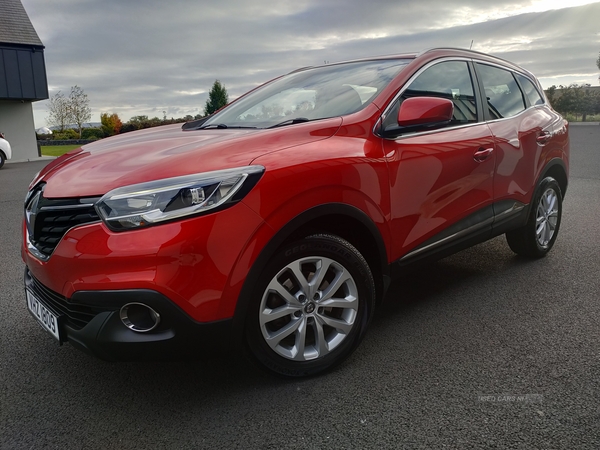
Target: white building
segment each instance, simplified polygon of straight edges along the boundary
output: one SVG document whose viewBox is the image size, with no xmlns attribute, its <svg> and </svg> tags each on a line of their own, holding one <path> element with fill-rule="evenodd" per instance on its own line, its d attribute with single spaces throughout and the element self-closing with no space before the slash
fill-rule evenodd
<svg viewBox="0 0 600 450">
<path fill-rule="evenodd" d="M 12 160 L 17 161 L 31 160 L 39 157 L 38 153 L 33 114 L 32 103 L 36 101 L 48 99 L 48 89 L 44 56 L 44 47 L 35 30 L 20 0 L 0 0 L 0 130 L 11 144 L 12 150 Z"/>
</svg>

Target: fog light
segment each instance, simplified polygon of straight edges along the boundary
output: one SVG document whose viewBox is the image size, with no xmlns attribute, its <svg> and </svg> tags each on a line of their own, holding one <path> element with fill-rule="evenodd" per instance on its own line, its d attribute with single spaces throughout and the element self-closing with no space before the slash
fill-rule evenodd
<svg viewBox="0 0 600 450">
<path fill-rule="evenodd" d="M 147 305 L 140 303 L 129 303 L 120 308 L 120 318 L 124 325 L 133 331 L 142 333 L 151 331 L 157 327 L 160 321 L 160 314 Z"/>
</svg>

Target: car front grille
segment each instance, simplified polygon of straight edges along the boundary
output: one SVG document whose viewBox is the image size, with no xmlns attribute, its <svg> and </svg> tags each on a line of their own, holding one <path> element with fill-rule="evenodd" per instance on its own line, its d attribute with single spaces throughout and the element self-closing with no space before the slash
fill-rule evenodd
<svg viewBox="0 0 600 450">
<path fill-rule="evenodd" d="M 94 207 L 99 198 L 50 199 L 43 198 L 43 185 L 29 194 L 25 206 L 25 213 L 30 243 L 44 256 L 49 257 L 67 231 L 74 227 L 98 221 L 100 219 Z"/>
<path fill-rule="evenodd" d="M 25 277 L 25 285 L 31 292 L 56 314 L 60 316 L 64 316 L 64 321 L 72 328 L 79 330 L 86 326 L 98 313 L 102 311 L 101 309 L 87 305 L 78 304 L 70 302 L 64 297 L 57 293 L 49 289 L 32 276 L 28 269 L 26 270 Z"/>
</svg>

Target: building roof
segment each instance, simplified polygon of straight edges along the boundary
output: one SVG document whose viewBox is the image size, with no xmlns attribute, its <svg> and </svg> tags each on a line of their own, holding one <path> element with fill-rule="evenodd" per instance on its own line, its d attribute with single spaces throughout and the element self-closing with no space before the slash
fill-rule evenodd
<svg viewBox="0 0 600 450">
<path fill-rule="evenodd" d="M 32 24 L 20 0 L 0 0 L 0 44 L 15 44 L 39 46 L 44 47 Z"/>
</svg>

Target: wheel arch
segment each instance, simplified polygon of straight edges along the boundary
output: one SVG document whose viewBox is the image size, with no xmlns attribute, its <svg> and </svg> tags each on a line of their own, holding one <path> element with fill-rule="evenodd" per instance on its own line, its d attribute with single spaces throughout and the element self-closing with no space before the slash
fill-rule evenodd
<svg viewBox="0 0 600 450">
<path fill-rule="evenodd" d="M 540 175 L 535 186 L 538 186 L 541 181 L 547 177 L 551 177 L 555 179 L 558 183 L 561 190 L 561 195 L 564 200 L 568 185 L 568 178 L 567 169 L 565 164 L 563 160 L 559 158 L 554 158 L 545 166 Z"/>
<path fill-rule="evenodd" d="M 242 339 L 245 320 L 255 281 L 269 260 L 282 245 L 317 233 L 327 233 L 336 235 L 350 242 L 363 256 L 367 261 L 372 271 L 376 287 L 376 298 L 381 301 L 390 282 L 389 269 L 387 257 L 387 251 L 384 240 L 377 226 L 364 212 L 353 206 L 339 203 L 330 203 L 316 206 L 296 216 L 278 231 L 261 251 L 247 275 L 240 292 L 234 314 L 233 322 L 234 338 L 238 342 Z"/>
</svg>

